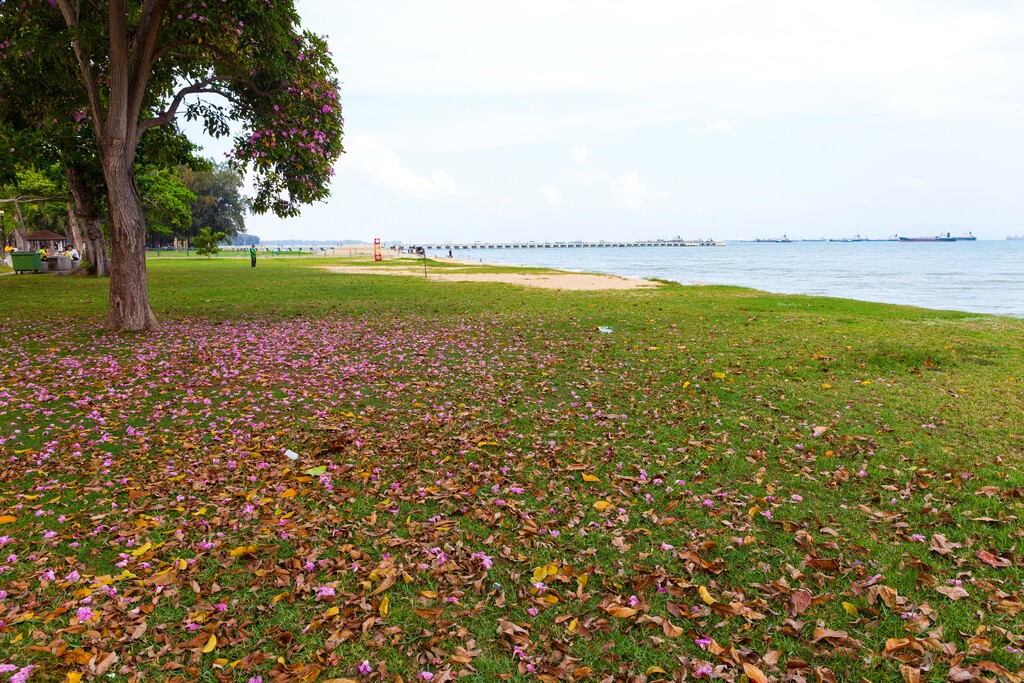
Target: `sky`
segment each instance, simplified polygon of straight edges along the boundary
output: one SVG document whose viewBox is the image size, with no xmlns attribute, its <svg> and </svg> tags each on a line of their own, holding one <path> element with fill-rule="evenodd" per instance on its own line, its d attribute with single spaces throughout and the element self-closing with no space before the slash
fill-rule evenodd
<svg viewBox="0 0 1024 683">
<path fill-rule="evenodd" d="M 346 153 L 337 163 L 330 201 L 306 207 L 298 219 L 248 216 L 247 229 L 265 241 L 285 239 L 439 242 L 697 238 L 730 239 L 926 235 L 971 232 L 983 240 L 1024 233 L 1024 3 L 1020 0 L 629 0 L 518 0 L 434 0 L 297 0 L 304 27 L 328 38 L 342 85 Z M 210 142 L 209 154 L 224 154 L 223 142 Z"/>
</svg>

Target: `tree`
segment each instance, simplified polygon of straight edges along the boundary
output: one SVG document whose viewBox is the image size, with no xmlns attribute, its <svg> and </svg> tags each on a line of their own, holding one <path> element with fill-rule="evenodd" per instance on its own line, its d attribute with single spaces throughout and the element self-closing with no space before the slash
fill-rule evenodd
<svg viewBox="0 0 1024 683">
<path fill-rule="evenodd" d="M 143 135 L 162 126 L 172 126 L 180 110 L 189 119 L 201 119 L 208 133 L 219 136 L 228 134 L 228 121 L 237 121 L 244 131 L 234 139 L 233 167 L 253 170 L 256 190 L 254 211 L 296 216 L 301 205 L 328 197 L 332 164 L 342 152 L 342 119 L 334 66 L 323 38 L 301 30 L 293 0 L 229 0 L 194 4 L 189 0 L 6 0 L 12 11 L 0 13 L 14 27 L 9 31 L 0 23 L 0 35 L 8 36 L 4 56 L 23 59 L 7 71 L 16 82 L 3 84 L 2 93 L 37 87 L 38 78 L 60 78 L 70 93 L 72 80 L 82 91 L 104 182 L 109 211 L 112 257 L 109 306 L 106 327 L 115 330 L 144 330 L 158 327 L 149 303 L 145 259 L 145 217 L 135 173 L 136 158 Z M 39 73 L 39 64 L 53 62 L 49 76 Z M 38 57 L 43 46 L 47 46 L 46 59 Z"/>
<path fill-rule="evenodd" d="M 192 217 L 190 229 L 187 236 L 195 235 L 205 225 L 222 232 L 230 239 L 245 231 L 245 214 L 249 203 L 247 198 L 242 194 L 243 176 L 228 164 L 214 165 L 210 170 L 194 171 L 190 169 L 182 169 L 183 181 L 190 191 L 195 194 L 196 199 L 192 206 Z"/>
<path fill-rule="evenodd" d="M 208 227 L 203 227 L 192 240 L 194 246 L 198 255 L 205 255 L 208 257 L 220 252 L 219 244 L 226 238 L 224 232 L 214 232 Z"/>
<path fill-rule="evenodd" d="M 19 184 L 16 168 L 31 167 L 42 171 L 70 197 L 66 205 L 67 216 L 74 239 L 89 260 L 92 274 L 104 276 L 107 272 L 107 253 L 100 221 L 106 210 L 105 192 L 83 92 L 75 80 L 70 61 L 52 48 L 47 36 L 61 29 L 60 17 L 51 12 L 25 12 L 23 2 L 16 11 L 0 12 L 0 34 L 7 39 L 0 41 L 0 93 L 0 144 L 9 150 L 9 155 L 0 155 L 0 181 Z"/>
<path fill-rule="evenodd" d="M 0 185 L 0 209 L 6 209 L 9 216 L 15 219 L 7 225 L 11 228 L 11 241 L 20 250 L 28 247 L 26 236 L 29 232 L 42 229 L 60 232 L 66 231 L 66 204 L 68 199 L 64 186 L 53 181 L 51 174 L 39 169 L 17 167 L 9 184 Z"/>
<path fill-rule="evenodd" d="M 73 203 L 73 217 L 72 230 L 77 233 L 76 241 L 84 248 L 83 258 L 85 266 L 90 274 L 100 277 L 110 275 L 110 262 L 100 218 L 106 211 L 106 203 L 101 190 L 102 182 L 98 165 L 82 159 L 75 161 L 68 159 L 65 163 L 65 175 Z"/>
<path fill-rule="evenodd" d="M 257 245 L 261 243 L 261 239 L 259 236 L 246 233 L 238 233 L 226 242 L 232 246 Z"/>
<path fill-rule="evenodd" d="M 184 183 L 178 169 L 151 169 L 138 174 L 139 188 L 146 216 L 147 233 L 151 236 L 170 236 L 186 233 L 192 224 L 192 208 L 197 198 Z"/>
</svg>

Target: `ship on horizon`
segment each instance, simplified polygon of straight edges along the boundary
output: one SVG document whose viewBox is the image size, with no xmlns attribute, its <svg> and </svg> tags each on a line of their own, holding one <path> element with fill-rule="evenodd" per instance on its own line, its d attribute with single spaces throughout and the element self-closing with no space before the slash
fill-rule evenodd
<svg viewBox="0 0 1024 683">
<path fill-rule="evenodd" d="M 947 242 L 970 241 L 975 241 L 978 239 L 970 232 L 960 236 L 953 236 L 948 231 L 945 235 L 927 236 L 909 237 L 899 236 L 897 241 L 904 242 Z"/>
</svg>

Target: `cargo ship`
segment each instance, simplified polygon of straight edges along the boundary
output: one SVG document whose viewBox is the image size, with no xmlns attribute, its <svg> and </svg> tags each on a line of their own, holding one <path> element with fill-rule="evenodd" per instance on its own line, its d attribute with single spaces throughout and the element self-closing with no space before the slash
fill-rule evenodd
<svg viewBox="0 0 1024 683">
<path fill-rule="evenodd" d="M 901 242 L 954 242 L 958 240 L 954 237 L 944 236 L 931 236 L 909 237 L 901 236 L 897 239 Z"/>
<path fill-rule="evenodd" d="M 978 239 L 970 232 L 960 236 L 953 236 L 948 232 L 944 235 L 913 237 L 897 237 L 900 242 L 945 242 L 968 241 L 975 241 Z"/>
</svg>

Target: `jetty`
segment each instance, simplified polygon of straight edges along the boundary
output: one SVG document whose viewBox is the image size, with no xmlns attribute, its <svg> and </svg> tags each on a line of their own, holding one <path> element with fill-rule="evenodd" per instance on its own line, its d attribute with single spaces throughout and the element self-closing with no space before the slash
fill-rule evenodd
<svg viewBox="0 0 1024 683">
<path fill-rule="evenodd" d="M 632 241 L 539 241 L 487 242 L 477 241 L 470 243 L 446 242 L 434 242 L 421 244 L 424 248 L 433 250 L 444 249 L 460 250 L 483 249 L 545 249 L 578 248 L 637 247 L 696 247 L 725 246 L 725 242 L 721 242 L 713 240 L 654 240 Z"/>
</svg>

